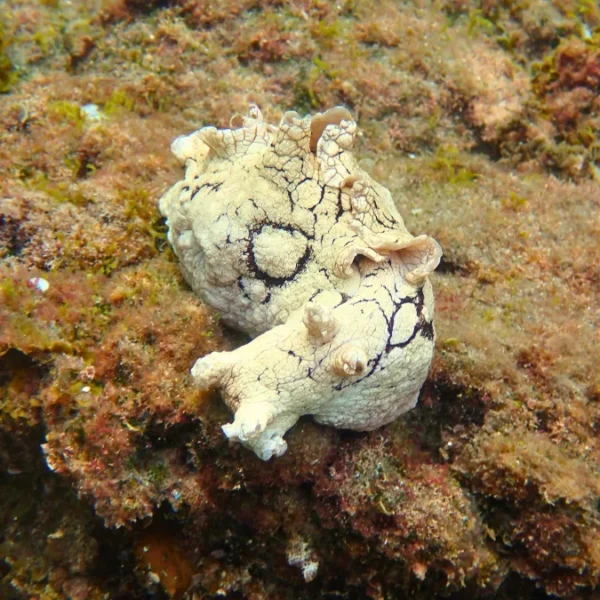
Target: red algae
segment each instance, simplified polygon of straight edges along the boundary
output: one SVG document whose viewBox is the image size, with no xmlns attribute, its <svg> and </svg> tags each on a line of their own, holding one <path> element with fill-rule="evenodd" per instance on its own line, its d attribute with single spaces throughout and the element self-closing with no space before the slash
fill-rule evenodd
<svg viewBox="0 0 600 600">
<path fill-rule="evenodd" d="M 600 277 L 598 155 L 599 12 L 593 3 L 557 0 L 503 3 L 456 0 L 409 3 L 236 1 L 232 2 L 63 2 L 9 0 L 0 6 L 0 374 L 0 596 L 12 599 L 140 597 L 163 593 L 173 598 L 231 598 L 398 597 L 593 598 L 600 584 L 600 414 L 599 333 Z M 233 111 L 245 112 L 249 102 L 258 102 L 270 122 L 291 108 L 305 114 L 343 103 L 357 116 L 362 133 L 357 150 L 363 167 L 390 189 L 410 231 L 426 231 L 441 242 L 445 257 L 435 278 L 437 346 L 432 372 L 416 409 L 393 424 L 367 435 L 337 431 L 302 420 L 290 434 L 288 455 L 266 464 L 225 440 L 218 425 L 230 417 L 218 398 L 195 391 L 188 373 L 197 356 L 242 342 L 185 286 L 166 239 L 156 200 L 181 174 L 168 149 L 172 139 L 206 124 L 225 126 Z M 288 557 L 293 548 L 302 548 L 319 569 L 311 582 Z"/>
<path fill-rule="evenodd" d="M 172 600 L 179 600 L 192 583 L 193 567 L 183 550 L 179 539 L 170 530 L 167 523 L 162 526 L 154 525 L 141 533 L 137 539 L 134 547 L 134 551 L 140 570 L 145 574 L 150 586 L 159 584 Z"/>
</svg>

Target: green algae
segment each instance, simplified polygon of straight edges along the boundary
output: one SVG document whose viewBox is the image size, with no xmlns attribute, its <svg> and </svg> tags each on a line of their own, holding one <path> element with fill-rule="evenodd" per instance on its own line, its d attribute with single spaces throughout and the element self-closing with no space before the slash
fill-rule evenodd
<svg viewBox="0 0 600 600">
<path fill-rule="evenodd" d="M 8 93 L 18 80 L 18 74 L 12 61 L 9 55 L 9 51 L 11 42 L 4 26 L 0 21 L 0 94 Z"/>
<path fill-rule="evenodd" d="M 74 125 L 76 128 L 81 129 L 83 126 L 85 118 L 80 106 L 78 104 L 64 100 L 58 100 L 49 104 L 48 109 L 50 114 L 67 123 Z"/>
<path fill-rule="evenodd" d="M 104 105 L 103 110 L 107 116 L 111 116 L 121 114 L 124 112 L 134 112 L 136 107 L 136 99 L 124 90 L 117 89 L 113 92 Z"/>
</svg>

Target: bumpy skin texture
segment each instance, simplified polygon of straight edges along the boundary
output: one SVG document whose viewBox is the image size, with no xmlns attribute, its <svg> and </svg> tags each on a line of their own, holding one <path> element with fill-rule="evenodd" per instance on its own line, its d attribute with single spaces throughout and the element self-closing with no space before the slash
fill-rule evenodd
<svg viewBox="0 0 600 600">
<path fill-rule="evenodd" d="M 184 276 L 196 293 L 220 312 L 225 322 L 258 338 L 236 351 L 211 354 L 196 361 L 191 373 L 202 388 L 217 387 L 235 415 L 233 423 L 223 426 L 226 436 L 252 449 L 263 460 L 283 454 L 288 447 L 282 435 L 303 415 L 311 414 L 321 423 L 357 430 L 371 430 L 388 423 L 414 406 L 430 365 L 434 345 L 433 296 L 427 277 L 439 263 L 442 249 L 428 236 L 413 237 L 406 229 L 388 190 L 373 181 L 356 163 L 350 151 L 357 127 L 347 110 L 339 107 L 305 119 L 292 112 L 286 113 L 277 127 L 266 124 L 257 108 L 252 106 L 248 116 L 232 118 L 233 129 L 217 130 L 210 126 L 174 141 L 172 150 L 186 165 L 185 179 L 171 188 L 160 200 L 160 209 L 168 220 L 170 241 L 179 258 Z"/>
<path fill-rule="evenodd" d="M 317 421 L 337 427 L 358 430 L 371 430 L 390 422 L 416 404 L 420 389 L 426 377 L 433 353 L 433 297 L 430 282 L 415 286 L 406 283 L 400 256 L 392 255 L 389 261 L 378 264 L 363 258 L 359 266 L 361 278 L 359 290 L 351 299 L 332 291 L 318 292 L 302 311 L 298 311 L 284 324 L 276 327 L 233 352 L 216 352 L 198 360 L 192 370 L 192 375 L 202 387 L 219 387 L 225 401 L 235 413 L 234 422 L 222 428 L 228 437 L 249 447 L 263 460 L 283 454 L 288 447 L 282 435 L 304 414 L 312 414 Z"/>
<path fill-rule="evenodd" d="M 351 295 L 358 289 L 359 275 L 354 260 L 359 254 L 378 262 L 385 259 L 385 252 L 406 246 L 412 240 L 388 191 L 358 167 L 350 150 L 356 131 L 356 124 L 346 109 L 338 107 L 313 117 L 300 118 L 294 111 L 286 113 L 278 127 L 267 125 L 256 107 L 252 107 L 248 117 L 233 117 L 232 123 L 240 128 L 220 130 L 208 126 L 188 136 L 177 138 L 171 149 L 186 166 L 185 178 L 170 189 L 160 200 L 160 210 L 168 220 L 170 241 L 180 260 L 183 273 L 193 290 L 218 311 L 226 324 L 255 336 L 284 322 L 319 289 L 339 290 Z"/>
</svg>

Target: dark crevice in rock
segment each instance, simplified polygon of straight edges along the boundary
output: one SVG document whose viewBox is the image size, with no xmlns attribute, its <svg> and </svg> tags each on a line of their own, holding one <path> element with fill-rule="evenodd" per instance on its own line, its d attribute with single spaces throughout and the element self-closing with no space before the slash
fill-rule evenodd
<svg viewBox="0 0 600 600">
<path fill-rule="evenodd" d="M 481 134 L 481 130 L 477 128 L 472 128 L 475 144 L 471 150 L 474 153 L 480 154 L 488 158 L 490 161 L 495 162 L 499 161 L 502 157 L 502 153 L 498 143 L 484 140 Z"/>
<path fill-rule="evenodd" d="M 197 439 L 201 436 L 202 424 L 199 419 L 190 419 L 189 421 L 169 426 L 167 424 L 154 422 L 145 430 L 144 440 L 152 447 L 153 451 L 183 446 L 187 442 Z"/>
<path fill-rule="evenodd" d="M 451 274 L 466 275 L 470 273 L 470 269 L 466 265 L 460 264 L 447 255 L 443 255 L 441 259 L 438 267 L 436 270 L 436 274 Z"/>
<path fill-rule="evenodd" d="M 414 434 L 422 448 L 430 452 L 433 459 L 445 462 L 452 462 L 454 456 L 459 450 L 458 438 L 463 439 L 468 439 L 468 432 L 483 425 L 488 408 L 488 404 L 485 397 L 479 391 L 452 384 L 446 381 L 439 379 L 427 381 L 422 389 L 420 400 L 415 409 L 406 414 L 404 418 Z M 455 430 L 461 433 L 451 447 L 451 451 L 447 448 L 445 440 L 448 434 L 452 437 Z"/>
<path fill-rule="evenodd" d="M 3 408 L 0 417 L 4 425 L 0 432 L 0 472 L 18 474 L 46 469 L 40 446 L 45 438 L 45 428 L 42 423 L 41 414 L 37 414 L 40 410 L 22 406 L 37 394 L 44 378 L 49 374 L 50 366 L 37 361 L 30 356 L 16 349 L 12 348 L 0 357 L 0 404 Z M 29 413 L 33 422 L 27 422 L 22 413 Z"/>
<path fill-rule="evenodd" d="M 22 223 L 14 219 L 7 215 L 0 214 L 0 257 L 4 254 L 11 256 L 19 256 L 24 248 L 27 244 L 27 237 L 22 227 Z"/>
<path fill-rule="evenodd" d="M 114 600 L 168 600 L 168 596 L 160 587 L 149 589 L 143 586 L 136 574 L 136 560 L 133 550 L 131 532 L 123 529 L 108 529 L 99 521 L 93 532 L 93 537 L 98 543 L 98 554 L 94 570 L 90 575 L 96 580 L 104 582 L 104 588 L 110 591 L 110 597 Z"/>
</svg>

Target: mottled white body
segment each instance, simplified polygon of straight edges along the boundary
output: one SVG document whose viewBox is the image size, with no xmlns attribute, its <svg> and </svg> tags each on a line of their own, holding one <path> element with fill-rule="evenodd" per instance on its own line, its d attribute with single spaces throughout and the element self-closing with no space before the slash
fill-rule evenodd
<svg viewBox="0 0 600 600">
<path fill-rule="evenodd" d="M 160 200 L 160 210 L 168 219 L 170 241 L 180 260 L 184 276 L 195 292 L 220 313 L 224 322 L 254 336 L 282 323 L 318 289 L 331 289 L 353 294 L 359 286 L 359 275 L 354 260 L 360 254 L 377 261 L 384 259 L 382 252 L 403 247 L 412 240 L 388 191 L 358 167 L 349 149 L 355 136 L 356 124 L 345 109 L 335 108 L 317 117 L 300 119 L 296 113 L 286 113 L 278 128 L 265 124 L 258 109 L 253 109 L 239 129 L 219 130 L 208 126 L 173 143 L 174 153 L 187 164 L 185 178 L 170 189 Z"/>
<path fill-rule="evenodd" d="M 248 446 L 263 460 L 283 454 L 288 446 L 282 436 L 302 415 L 311 414 L 317 421 L 337 427 L 358 430 L 370 430 L 390 422 L 414 406 L 430 365 L 434 344 L 432 291 L 428 280 L 421 287 L 407 284 L 402 273 L 401 258 L 394 254 L 380 265 L 363 258 L 360 264 L 361 282 L 358 292 L 347 300 L 338 292 L 320 292 L 303 311 L 298 311 L 284 324 L 274 328 L 234 352 L 216 352 L 198 360 L 191 371 L 201 388 L 218 387 L 225 401 L 236 414 L 233 423 L 223 427 L 227 437 Z M 314 312 L 314 306 L 322 307 L 329 315 L 335 335 L 325 340 L 305 325 L 303 317 Z"/>
<path fill-rule="evenodd" d="M 433 349 L 433 298 L 427 275 L 436 268 L 442 253 L 438 244 L 427 236 L 413 237 L 405 227 L 388 190 L 379 185 L 358 167 L 350 151 L 357 127 L 346 110 L 339 107 L 310 118 L 287 112 L 278 127 L 267 125 L 255 106 L 248 117 L 232 119 L 235 129 L 219 130 L 209 127 L 174 141 L 173 151 L 186 165 L 186 176 L 160 199 L 160 210 L 168 219 L 170 241 L 180 260 L 183 273 L 195 292 L 220 312 L 225 322 L 258 338 L 231 353 L 214 353 L 197 361 L 192 373 L 201 387 L 219 387 L 224 399 L 235 414 L 234 422 L 222 428 L 227 436 L 253 449 L 262 460 L 281 455 L 288 448 L 282 437 L 301 415 L 312 414 L 319 422 L 357 430 L 369 430 L 384 425 L 415 405 L 431 361 Z"/>
</svg>

